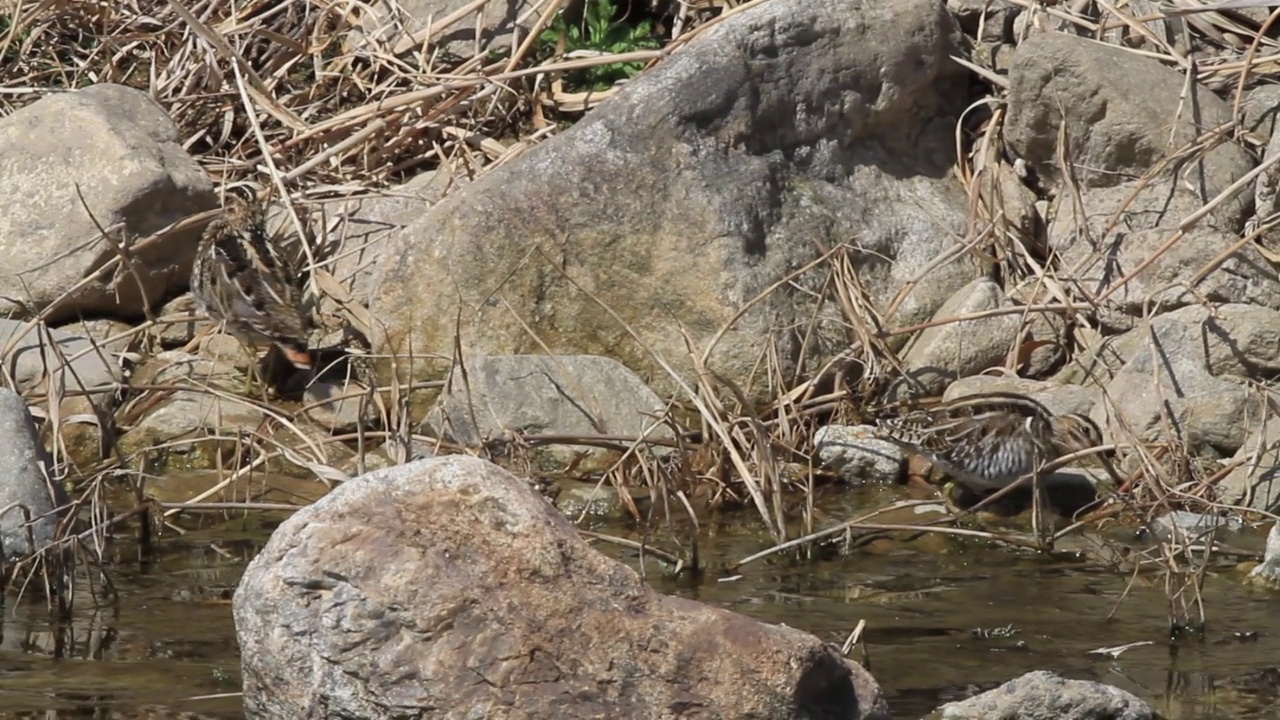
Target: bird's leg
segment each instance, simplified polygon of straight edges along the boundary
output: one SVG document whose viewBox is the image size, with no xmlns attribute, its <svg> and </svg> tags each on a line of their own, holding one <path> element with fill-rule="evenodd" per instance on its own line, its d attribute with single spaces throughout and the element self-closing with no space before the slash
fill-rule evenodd
<svg viewBox="0 0 1280 720">
<path fill-rule="evenodd" d="M 1045 521 L 1044 494 L 1044 489 L 1042 485 L 1042 473 L 1037 469 L 1032 478 L 1032 525 L 1033 533 L 1036 539 L 1037 547 L 1042 553 L 1052 550 L 1053 539 L 1052 532 L 1045 534 L 1043 525 Z"/>
<path fill-rule="evenodd" d="M 189 342 L 181 348 L 181 352 L 192 353 L 198 349 L 205 339 L 216 331 L 220 329 L 221 324 L 212 324 L 197 332 Z"/>
<path fill-rule="evenodd" d="M 261 377 L 256 349 L 252 344 L 242 343 L 242 347 L 245 351 L 249 361 L 246 369 L 244 385 L 242 389 L 241 395 L 247 398 L 253 394 L 255 379 L 260 387 L 266 385 Z M 265 400 L 265 390 L 263 390 L 264 395 L 263 399 Z"/>
</svg>

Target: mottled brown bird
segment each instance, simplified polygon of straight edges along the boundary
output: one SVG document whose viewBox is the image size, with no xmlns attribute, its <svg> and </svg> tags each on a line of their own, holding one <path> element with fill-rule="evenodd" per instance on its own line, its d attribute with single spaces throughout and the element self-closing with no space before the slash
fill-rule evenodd
<svg viewBox="0 0 1280 720">
<path fill-rule="evenodd" d="M 1024 396 L 1005 393 L 987 393 L 957 399 L 926 410 L 917 410 L 899 417 L 880 421 L 879 430 L 883 437 L 921 454 L 951 480 L 979 492 L 1002 489 L 1022 477 L 1039 471 L 1046 464 L 1066 455 L 1102 445 L 1101 431 L 1092 420 L 1081 414 L 1054 415 L 1039 403 Z"/>
<path fill-rule="evenodd" d="M 221 214 L 210 222 L 199 243 L 192 273 L 191 288 L 198 309 L 216 322 L 222 322 L 233 335 L 250 347 L 266 342 L 279 346 L 288 360 L 297 368 L 310 369 L 313 365 L 307 342 L 307 325 L 303 310 L 298 272 L 277 244 L 268 236 L 263 210 L 258 201 L 229 193 Z"/>
</svg>

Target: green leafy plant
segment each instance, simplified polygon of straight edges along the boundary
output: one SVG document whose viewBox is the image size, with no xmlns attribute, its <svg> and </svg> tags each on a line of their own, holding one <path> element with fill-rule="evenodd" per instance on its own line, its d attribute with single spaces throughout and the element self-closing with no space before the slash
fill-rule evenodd
<svg viewBox="0 0 1280 720">
<path fill-rule="evenodd" d="M 570 24 L 563 14 L 559 14 L 539 38 L 546 46 L 554 46 L 563 41 L 564 53 L 584 50 L 610 54 L 617 54 L 660 47 L 658 39 L 653 36 L 653 24 L 648 19 L 632 25 L 616 17 L 617 9 L 612 0 L 586 0 L 582 24 Z M 645 64 L 642 60 L 602 65 L 566 73 L 566 85 L 576 89 L 604 90 L 622 80 L 629 79 L 641 70 Z"/>
</svg>

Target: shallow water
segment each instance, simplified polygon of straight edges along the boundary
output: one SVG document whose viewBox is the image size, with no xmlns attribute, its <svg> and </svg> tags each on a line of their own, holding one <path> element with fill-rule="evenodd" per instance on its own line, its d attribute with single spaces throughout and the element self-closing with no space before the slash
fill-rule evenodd
<svg viewBox="0 0 1280 720">
<path fill-rule="evenodd" d="M 1204 642 L 1185 640 L 1171 650 L 1164 592 L 1153 577 L 1130 578 L 1068 554 L 1047 557 L 975 543 L 883 542 L 853 555 L 801 563 L 775 557 L 745 566 L 737 580 L 723 581 L 725 573 L 711 570 L 698 582 L 666 577 L 657 563 L 646 562 L 647 578 L 656 588 L 806 630 L 839 645 L 863 619 L 867 665 L 887 693 L 895 718 L 920 718 L 945 701 L 959 699 L 1031 670 L 1044 669 L 1118 685 L 1149 701 L 1170 720 L 1280 717 L 1280 597 L 1244 590 L 1234 569 L 1210 575 L 1204 597 L 1210 620 Z M 212 515 L 186 523 L 208 527 L 161 540 L 155 560 L 140 563 L 123 544 L 114 572 L 120 603 L 96 610 L 80 601 L 72 624 L 52 626 L 38 601 L 8 602 L 0 628 L 0 718 L 156 718 L 175 717 L 240 718 L 239 662 L 226 590 L 265 541 L 273 522 L 256 513 L 236 521 Z M 713 569 L 770 545 L 746 512 L 707 520 L 699 549 Z M 870 498 L 851 492 L 825 510 L 834 521 L 866 506 Z M 1088 651 L 1140 641 L 1152 641 L 1113 658 Z M 604 543 L 599 549 L 638 568 L 634 553 Z M 594 525 L 591 529 L 639 539 L 629 527 Z M 659 532 L 649 540 L 670 548 L 669 536 Z M 1261 546 L 1256 533 L 1241 545 Z M 1254 631 L 1256 640 L 1236 637 Z"/>
</svg>

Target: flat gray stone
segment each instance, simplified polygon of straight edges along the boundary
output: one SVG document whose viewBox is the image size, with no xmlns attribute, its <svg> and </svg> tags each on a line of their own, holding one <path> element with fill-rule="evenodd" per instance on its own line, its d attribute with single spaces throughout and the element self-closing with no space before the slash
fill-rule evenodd
<svg viewBox="0 0 1280 720">
<path fill-rule="evenodd" d="M 1088 415 L 1100 399 L 1101 393 L 1095 388 L 1087 388 L 1079 385 L 1012 377 L 978 375 L 959 379 L 950 385 L 942 396 L 945 402 L 977 394 L 990 393 L 1013 393 L 1023 395 L 1038 402 L 1055 415 L 1076 414 Z"/>
<path fill-rule="evenodd" d="M 1225 533 L 1239 533 L 1245 525 L 1239 518 L 1225 517 L 1186 511 L 1170 511 L 1152 521 L 1152 528 L 1161 540 L 1167 542 L 1171 541 L 1193 543 L 1202 543 L 1209 542 L 1219 535 Z"/>
<path fill-rule="evenodd" d="M 90 393 L 96 404 L 112 395 L 123 376 L 120 353 L 124 348 L 109 346 L 95 346 L 88 338 L 61 330 L 37 326 L 16 340 L 6 360 L 6 369 L 12 376 L 19 390 L 25 392 L 33 390 L 42 392 L 47 389 L 47 381 L 54 377 L 65 393 L 81 391 Z M 24 330 L 25 322 L 0 318 L 0 349 L 7 347 L 12 340 Z"/>
</svg>

